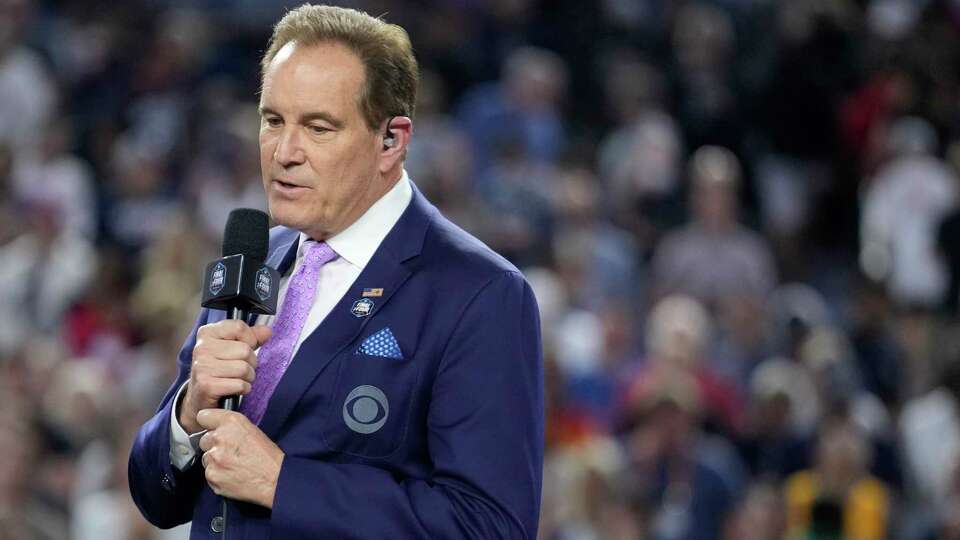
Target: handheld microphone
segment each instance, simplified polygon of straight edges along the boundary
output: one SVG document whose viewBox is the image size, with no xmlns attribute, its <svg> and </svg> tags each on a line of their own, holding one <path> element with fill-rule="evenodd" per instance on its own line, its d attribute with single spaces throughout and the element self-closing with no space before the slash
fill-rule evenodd
<svg viewBox="0 0 960 540">
<path fill-rule="evenodd" d="M 249 314 L 275 314 L 280 278 L 279 273 L 264 263 L 268 253 L 269 233 L 268 217 L 263 211 L 240 208 L 230 212 L 225 228 L 221 258 L 209 264 L 204 273 L 202 306 L 213 309 L 227 310 L 227 319 L 246 320 Z M 221 502 L 222 539 L 227 540 L 227 529 L 228 504 L 225 497 Z M 239 396 L 222 397 L 221 408 L 232 411 L 238 410 Z"/>
<path fill-rule="evenodd" d="M 225 228 L 221 258 L 210 263 L 204 272 L 202 307 L 226 310 L 228 319 L 246 320 L 250 314 L 275 314 L 280 278 L 278 272 L 264 263 L 267 255 L 269 238 L 267 213 L 257 210 L 240 208 L 230 212 Z M 236 410 L 239 400 L 238 396 L 224 397 L 221 404 L 227 410 Z"/>
</svg>

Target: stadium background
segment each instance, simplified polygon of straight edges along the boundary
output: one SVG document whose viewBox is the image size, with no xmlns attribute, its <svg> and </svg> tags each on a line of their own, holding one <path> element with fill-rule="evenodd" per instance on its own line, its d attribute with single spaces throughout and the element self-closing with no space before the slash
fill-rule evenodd
<svg viewBox="0 0 960 540">
<path fill-rule="evenodd" d="M 522 267 L 537 292 L 543 318 L 548 422 L 541 539 L 817 539 L 960 539 L 960 337 L 955 328 L 960 270 L 960 2 L 953 0 L 508 0 L 381 1 L 349 3 L 407 27 L 422 66 L 422 87 L 407 169 L 418 185 L 446 214 Z M 200 268 L 216 256 L 226 214 L 236 206 L 263 207 L 256 148 L 258 60 L 283 3 L 244 0 L 0 1 L 0 539 L 185 539 L 185 530 L 155 531 L 138 516 L 126 489 L 126 456 L 134 430 L 149 415 L 174 375 L 173 357 L 197 308 Z"/>
</svg>

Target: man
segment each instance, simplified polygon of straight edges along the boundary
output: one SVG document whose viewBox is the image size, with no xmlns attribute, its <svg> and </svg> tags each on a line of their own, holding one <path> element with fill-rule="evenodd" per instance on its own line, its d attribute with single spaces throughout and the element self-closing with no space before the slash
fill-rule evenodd
<svg viewBox="0 0 960 540">
<path fill-rule="evenodd" d="M 691 206 L 692 214 L 690 223 L 664 236 L 654 253 L 652 267 L 653 297 L 655 301 L 667 295 L 677 293 L 692 296 L 713 311 L 726 307 L 732 302 L 762 303 L 776 283 L 773 255 L 762 237 L 740 224 L 737 217 L 738 211 L 737 191 L 741 178 L 741 169 L 737 157 L 727 149 L 714 146 L 704 146 L 696 151 L 690 159 Z"/>
<path fill-rule="evenodd" d="M 272 218 L 282 225 L 272 230 L 269 263 L 283 274 L 279 313 L 252 326 L 225 319 L 223 312 L 204 310 L 179 355 L 179 375 L 154 417 L 141 428 L 131 453 L 129 478 L 134 499 L 147 519 L 162 528 L 193 520 L 191 538 L 217 538 L 224 527 L 229 538 L 536 538 L 543 448 L 542 368 L 537 307 L 532 292 L 516 268 L 443 218 L 408 180 L 401 166 L 411 137 L 417 68 L 405 31 L 353 10 L 307 5 L 290 12 L 277 24 L 263 60 L 260 139 L 262 174 Z M 215 409 L 220 397 L 243 394 L 239 413 Z M 227 520 L 221 518 L 219 495 L 228 501 Z"/>
</svg>

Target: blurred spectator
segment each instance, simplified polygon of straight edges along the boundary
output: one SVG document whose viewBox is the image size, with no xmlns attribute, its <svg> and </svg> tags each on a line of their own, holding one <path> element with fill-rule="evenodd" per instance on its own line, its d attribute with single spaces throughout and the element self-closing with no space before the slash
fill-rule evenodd
<svg viewBox="0 0 960 540">
<path fill-rule="evenodd" d="M 909 116 L 897 121 L 890 131 L 888 144 L 892 151 L 892 159 L 878 170 L 876 176 L 871 179 L 863 201 L 861 227 L 861 266 L 868 277 L 885 282 L 891 298 L 903 306 L 929 308 L 938 306 L 946 293 L 947 281 L 945 269 L 935 253 L 936 229 L 941 220 L 957 202 L 958 181 L 955 173 L 940 159 L 932 155 L 937 147 L 936 133 L 927 121 Z"/>
<path fill-rule="evenodd" d="M 863 388 L 855 362 L 853 349 L 845 334 L 834 328 L 824 326 L 811 329 L 801 344 L 798 351 L 798 359 L 813 379 L 821 409 L 826 412 L 840 403 L 849 407 L 852 421 L 868 435 L 881 435 L 888 434 L 892 426 L 887 411 L 877 397 Z"/>
<path fill-rule="evenodd" d="M 50 121 L 57 103 L 57 91 L 56 84 L 47 66 L 36 52 L 27 47 L 23 42 L 34 6 L 32 0 L 1 0 L 0 5 L 0 97 L 0 118 L 4 119 L 4 128 L 0 134 L 0 142 L 14 147 L 17 152 L 27 150 L 38 143 L 36 137 Z"/>
<path fill-rule="evenodd" d="M 91 282 L 95 265 L 95 252 L 91 243 L 78 232 L 65 228 L 57 203 L 41 200 L 27 202 L 22 214 L 26 227 L 22 233 L 0 246 L 0 260 L 5 261 L 0 267 L 0 296 L 5 307 L 0 316 L 0 354 L 11 352 L 33 332 L 58 332 L 65 313 L 72 303 L 84 293 Z"/>
<path fill-rule="evenodd" d="M 954 363 L 944 370 L 936 387 L 924 394 L 911 399 L 905 404 L 899 420 L 900 437 L 903 445 L 905 464 L 910 476 L 911 484 L 925 504 L 936 504 L 944 502 L 953 487 L 951 475 L 945 474 L 960 462 L 960 368 L 960 364 Z"/>
<path fill-rule="evenodd" d="M 645 538 L 642 519 L 630 505 L 623 490 L 628 487 L 624 480 L 627 462 L 623 450 L 614 440 L 603 436 L 597 436 L 575 444 L 561 447 L 547 459 L 544 468 L 544 498 L 542 502 L 541 525 L 538 537 L 547 540 L 591 540 L 612 539 L 634 540 Z"/>
<path fill-rule="evenodd" d="M 723 538 L 727 540 L 783 540 L 785 531 L 785 511 L 782 497 L 774 484 L 760 482 L 751 486 L 733 513 L 725 530 Z"/>
<path fill-rule="evenodd" d="M 236 208 L 250 208 L 266 210 L 266 202 L 260 172 L 258 144 L 253 129 L 259 122 L 258 114 L 252 106 L 228 102 L 224 111 L 211 111 L 207 113 L 211 119 L 216 118 L 207 137 L 207 144 L 193 161 L 187 174 L 188 191 L 195 202 L 195 211 L 207 238 L 217 240 L 221 238 L 230 211 Z M 225 125 L 221 124 L 224 116 L 230 117 Z"/>
<path fill-rule="evenodd" d="M 847 147 L 859 161 L 861 172 L 872 175 L 887 153 L 886 139 L 892 123 L 898 117 L 908 113 L 915 104 L 917 97 L 916 83 L 906 69 L 893 67 L 879 72 L 843 102 L 841 114 L 842 132 Z"/>
<path fill-rule="evenodd" d="M 99 285 L 96 289 L 88 289 L 83 296 L 76 298 L 64 321 L 64 341 L 71 355 L 90 359 L 108 366 L 107 371 L 119 370 L 127 361 L 127 355 L 135 339 L 134 330 L 129 310 L 129 301 L 115 302 L 116 298 L 128 299 L 134 270 L 128 266 L 121 252 L 114 250 L 102 250 L 95 267 L 94 281 Z"/>
<path fill-rule="evenodd" d="M 141 517 L 128 492 L 126 459 L 138 426 L 132 425 L 133 415 L 125 419 L 117 418 L 117 432 L 108 432 L 107 436 L 88 446 L 79 461 L 81 472 L 86 468 L 97 469 L 95 473 L 99 478 L 83 492 L 77 493 L 75 504 L 76 509 L 70 526 L 71 538 L 75 540 L 145 540 L 159 538 L 153 533 L 154 528 Z"/>
<path fill-rule="evenodd" d="M 105 223 L 107 236 L 121 247 L 133 253 L 137 253 L 157 236 L 165 225 L 171 222 L 179 203 L 172 195 L 169 176 L 171 164 L 163 155 L 152 152 L 148 147 L 139 145 L 131 138 L 124 136 L 116 140 L 112 149 L 112 168 L 108 191 L 108 200 L 105 213 Z"/>
<path fill-rule="evenodd" d="M 449 107 L 448 85 L 437 74 L 427 70 L 422 70 L 417 97 L 416 135 L 410 145 L 404 165 L 411 178 L 416 178 L 417 187 L 447 216 L 459 225 L 479 238 L 496 243 L 496 236 L 492 231 L 496 226 L 496 220 L 491 218 L 487 203 L 474 189 L 474 149 L 467 131 L 446 112 Z"/>
<path fill-rule="evenodd" d="M 482 178 L 479 193 L 487 211 L 495 215 L 497 219 L 489 219 L 482 231 L 487 233 L 482 238 L 501 254 L 520 266 L 542 264 L 546 260 L 554 227 L 554 210 L 550 194 L 552 183 L 558 172 L 551 164 L 539 161 L 524 153 L 517 134 L 503 136 L 493 152 L 491 164 Z"/>
<path fill-rule="evenodd" d="M 561 174 L 554 185 L 554 200 L 559 226 L 554 234 L 554 254 L 562 276 L 580 276 L 570 282 L 568 291 L 575 305 L 587 307 L 601 313 L 610 305 L 638 306 L 640 299 L 639 291 L 634 281 L 637 274 L 640 255 L 631 236 L 608 220 L 602 212 L 598 179 L 587 169 L 576 168 Z"/>
<path fill-rule="evenodd" d="M 648 357 L 637 373 L 628 376 L 627 397 L 648 388 L 663 373 L 679 372 L 692 379 L 697 387 L 697 399 L 704 406 L 697 414 L 722 433 L 733 434 L 740 430 L 743 414 L 743 403 L 733 387 L 728 382 L 717 377 L 712 371 L 706 348 L 712 337 L 713 327 L 709 313 L 696 301 L 688 297 L 675 295 L 664 298 L 654 306 L 647 321 L 646 349 Z"/>
<path fill-rule="evenodd" d="M 649 110 L 660 108 L 666 105 L 666 83 L 665 78 L 659 67 L 632 48 L 620 47 L 603 54 L 598 61 L 603 84 L 603 101 L 607 108 L 606 117 L 612 124 L 613 130 L 627 126 Z"/>
<path fill-rule="evenodd" d="M 703 406 L 696 381 L 682 371 L 665 368 L 649 378 L 629 397 L 627 446 L 631 467 L 631 481 L 637 497 L 649 511 L 649 531 L 652 538 L 659 540 L 687 540 L 719 538 L 736 496 L 734 480 L 729 471 L 720 470 L 714 458 L 703 451 L 708 448 L 698 425 Z"/>
<path fill-rule="evenodd" d="M 609 196 L 608 203 L 615 219 L 630 230 L 637 237 L 644 255 L 648 255 L 667 228 L 673 225 L 683 204 L 680 186 L 681 178 L 682 142 L 679 129 L 672 117 L 660 110 L 652 109 L 637 114 L 631 122 L 618 128 L 604 139 L 600 146 L 598 168 Z"/>
<path fill-rule="evenodd" d="M 893 489 L 901 489 L 903 484 L 903 474 L 896 446 L 896 430 L 889 411 L 877 397 L 864 388 L 856 364 L 852 348 L 845 334 L 834 328 L 821 327 L 812 329 L 800 347 L 798 358 L 812 378 L 821 410 L 837 414 L 839 410 L 862 432 L 872 446 L 870 471 Z"/>
<path fill-rule="evenodd" d="M 781 358 L 774 358 L 762 363 L 754 372 L 750 390 L 750 407 L 743 435 L 739 440 L 739 451 L 751 473 L 757 478 L 765 478 L 778 482 L 807 465 L 807 437 L 812 430 L 820 412 L 812 380 L 802 367 L 791 361 Z"/>
<path fill-rule="evenodd" d="M 762 238 L 737 222 L 737 191 L 741 178 L 740 166 L 735 156 L 728 150 L 717 147 L 702 147 L 690 159 L 690 179 L 693 191 L 691 199 L 692 211 L 689 223 L 680 229 L 668 234 L 657 248 L 652 265 L 654 298 L 673 293 L 684 293 L 692 296 L 714 309 L 728 299 L 742 296 L 761 302 L 774 287 L 775 277 L 772 255 Z"/>
<path fill-rule="evenodd" d="M 4 540 L 58 540 L 67 537 L 67 529 L 61 515 L 32 491 L 36 478 L 38 458 L 44 450 L 42 442 L 27 417 L 22 414 L 31 412 L 21 407 L 8 407 L 8 401 L 4 408 L 5 413 L 0 418 L 0 451 L 4 457 L 0 462 L 0 537 Z M 0 389 L 0 393 L 10 396 L 6 389 Z"/>
<path fill-rule="evenodd" d="M 850 323 L 850 337 L 856 353 L 857 368 L 861 376 L 865 389 L 875 395 L 888 407 L 894 408 L 899 405 L 904 393 L 902 382 L 905 372 L 902 347 L 896 338 L 894 312 L 882 286 L 866 279 L 861 279 L 856 287 Z"/>
<path fill-rule="evenodd" d="M 788 510 L 787 528 L 791 538 L 809 539 L 832 538 L 846 538 L 860 540 L 880 540 L 887 537 L 893 514 L 893 503 L 890 491 L 881 481 L 869 475 L 868 470 L 872 457 L 867 440 L 856 426 L 843 418 L 831 418 L 825 421 L 819 436 L 813 468 L 793 475 L 787 480 L 784 493 Z"/>
<path fill-rule="evenodd" d="M 218 251 L 214 243 L 204 238 L 197 222 L 179 214 L 152 246 L 143 255 L 143 268 L 142 277 L 129 293 L 129 312 L 122 315 L 130 318 L 139 331 L 135 337 L 143 342 L 133 351 L 125 356 L 124 362 L 115 366 L 124 390 L 132 402 L 151 403 L 151 397 L 160 400 L 169 386 L 169 382 L 176 374 L 176 365 L 168 360 L 177 356 L 182 343 L 184 332 L 190 332 L 184 325 L 190 325 L 200 301 L 198 284 L 197 270 L 216 257 Z M 112 327 L 122 337 L 124 326 L 108 324 L 106 330 Z M 101 313 L 110 306 L 93 305 Z M 193 250 L 183 250 L 184 245 L 194 246 Z M 125 286 L 121 281 L 115 284 L 119 287 Z"/>
<path fill-rule="evenodd" d="M 770 319 L 768 306 L 757 299 L 744 296 L 729 297 L 719 308 L 715 318 L 719 330 L 711 348 L 712 368 L 717 375 L 735 385 L 739 393 L 745 394 L 753 370 L 775 350 L 773 335 L 775 326 Z"/>
<path fill-rule="evenodd" d="M 769 296 L 767 306 L 771 321 L 771 338 L 774 342 L 773 348 L 780 354 L 793 358 L 797 358 L 799 347 L 812 328 L 832 324 L 833 318 L 827 298 L 811 285 L 804 283 L 790 282 L 779 285 Z"/>
<path fill-rule="evenodd" d="M 70 120 L 60 118 L 51 122 L 38 132 L 35 152 L 21 152 L 16 155 L 16 165 L 13 175 L 16 197 L 22 201 L 42 200 L 54 206 L 53 210 L 64 227 L 73 234 L 92 239 L 96 233 L 99 220 L 96 207 L 95 190 L 91 168 L 83 160 L 70 153 L 74 143 Z"/>
<path fill-rule="evenodd" d="M 695 148 L 709 144 L 738 149 L 743 131 L 736 96 L 739 89 L 733 62 L 736 56 L 736 42 L 732 20 L 728 13 L 719 7 L 705 2 L 690 2 L 680 4 L 674 19 L 671 48 L 673 53 L 672 78 L 678 120 L 682 126 L 688 144 Z"/>
<path fill-rule="evenodd" d="M 445 112 L 449 106 L 448 101 L 448 89 L 443 79 L 431 71 L 423 70 L 421 74 L 416 106 L 417 118 L 417 137 L 411 144 L 404 165 L 412 178 L 417 178 L 418 187 L 428 195 L 437 194 L 440 202 L 448 204 L 457 201 L 446 193 L 451 189 L 450 184 L 469 185 L 472 178 L 472 147 L 468 140 L 468 133 Z M 464 195 L 462 192 L 453 195 Z"/>
<path fill-rule="evenodd" d="M 495 156 L 503 153 L 505 146 L 513 147 L 511 153 L 521 160 L 528 160 L 537 165 L 554 163 L 564 148 L 565 138 L 561 107 L 566 90 L 568 76 L 565 62 L 553 52 L 533 47 L 521 47 L 512 52 L 504 63 L 501 82 L 482 85 L 467 93 L 460 104 L 459 121 L 470 138 L 476 157 L 477 172 L 482 176 L 493 164 Z"/>
<path fill-rule="evenodd" d="M 817 204 L 825 194 L 839 190 L 832 185 L 831 161 L 838 147 L 837 119 L 842 97 L 848 93 L 857 80 L 857 68 L 860 61 L 857 40 L 858 9 L 852 0 L 812 0 L 804 2 L 775 2 L 776 17 L 768 23 L 776 28 L 775 53 L 770 70 L 759 86 L 759 99 L 756 107 L 759 138 L 753 141 L 758 153 L 755 163 L 756 184 L 764 230 L 770 237 L 780 258 L 785 261 L 784 271 L 800 270 L 806 262 L 799 243 L 808 224 L 828 206 Z M 835 236 L 839 216 L 827 215 L 831 236 Z M 803 275 L 801 270 L 790 278 Z"/>
</svg>

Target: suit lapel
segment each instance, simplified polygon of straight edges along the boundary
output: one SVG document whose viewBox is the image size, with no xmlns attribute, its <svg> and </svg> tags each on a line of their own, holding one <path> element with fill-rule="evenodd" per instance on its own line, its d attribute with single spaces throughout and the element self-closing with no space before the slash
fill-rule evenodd
<svg viewBox="0 0 960 540">
<path fill-rule="evenodd" d="M 432 207 L 414 186 L 412 200 L 398 221 L 388 234 L 360 275 L 320 325 L 303 343 L 275 389 L 259 427 L 269 436 L 273 437 L 317 375 L 347 346 L 355 340 L 369 320 L 373 319 L 415 270 L 415 258 L 420 254 L 427 229 L 436 209 Z M 368 316 L 358 317 L 353 314 L 352 306 L 361 299 L 364 288 L 383 288 L 383 296 L 370 299 L 374 304 Z"/>
</svg>

